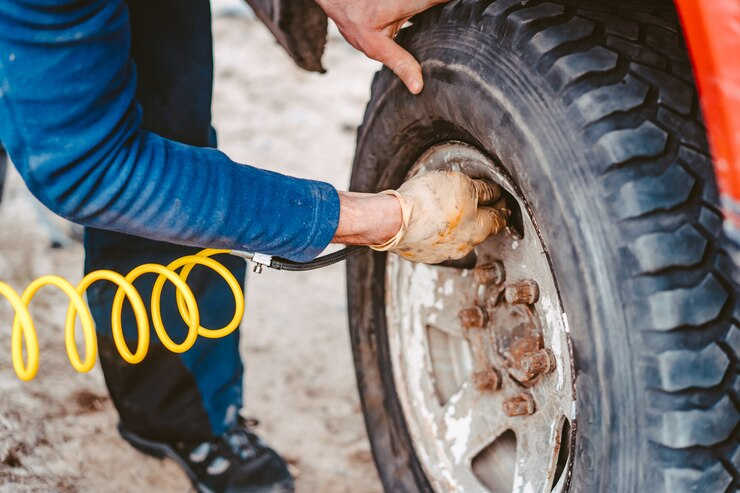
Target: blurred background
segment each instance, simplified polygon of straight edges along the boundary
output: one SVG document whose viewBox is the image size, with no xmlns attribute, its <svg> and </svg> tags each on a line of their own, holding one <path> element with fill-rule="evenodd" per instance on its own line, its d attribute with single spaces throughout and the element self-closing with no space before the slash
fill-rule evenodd
<svg viewBox="0 0 740 493">
<path fill-rule="evenodd" d="M 346 316 L 344 264 L 308 273 L 267 272 L 247 277 L 247 312 L 242 327 L 242 349 L 246 362 L 246 414 L 260 420 L 257 432 L 287 458 L 296 477 L 298 492 L 369 493 L 381 491 L 368 444 L 355 385 Z M 213 111 L 220 147 L 234 160 L 292 175 L 323 180 L 345 190 L 348 186 L 356 128 L 360 124 L 372 77 L 379 66 L 351 48 L 331 26 L 324 62 L 329 71 L 326 75 L 309 74 L 298 69 L 241 0 L 212 0 L 216 74 Z M 0 491 L 125 492 L 135 491 L 188 492 L 190 484 L 176 465 L 143 456 L 120 439 L 116 431 L 117 415 L 107 394 L 99 367 L 85 375 L 74 372 L 67 359 L 62 330 L 68 299 L 53 290 L 44 290 L 31 307 L 39 333 L 42 365 L 35 381 L 22 384 L 13 373 L 10 354 L 11 309 L 4 301 L 0 307 Z M 58 274 L 75 283 L 82 278 L 83 251 L 79 241 L 79 230 L 46 212 L 30 195 L 13 168 L 9 167 L 0 213 L 0 279 L 20 291 L 34 278 L 47 274 Z"/>
</svg>

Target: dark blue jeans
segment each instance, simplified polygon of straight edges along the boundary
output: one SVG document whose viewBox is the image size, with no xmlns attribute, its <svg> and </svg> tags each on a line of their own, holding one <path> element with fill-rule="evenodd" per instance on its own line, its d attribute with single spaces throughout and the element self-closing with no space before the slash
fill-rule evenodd
<svg viewBox="0 0 740 493">
<path fill-rule="evenodd" d="M 7 163 L 7 156 L 6 152 L 1 143 L 0 144 L 0 203 L 2 200 L 2 198 L 6 173 Z"/>
<path fill-rule="evenodd" d="M 235 332 L 226 338 L 214 340 L 199 338 L 192 350 L 180 355 L 172 354 L 162 347 L 152 331 L 152 344 L 145 360 L 137 365 L 129 365 L 120 358 L 111 338 L 110 312 L 116 287 L 105 283 L 95 283 L 87 295 L 97 326 L 101 363 L 108 388 L 124 427 L 151 439 L 173 441 L 199 441 L 218 435 L 235 422 L 242 403 L 243 366 L 239 353 L 239 333 Z M 137 66 L 138 80 L 137 98 L 143 109 L 143 128 L 180 142 L 203 147 L 215 146 L 215 133 L 211 126 L 211 108 L 213 69 L 210 3 L 206 0 L 128 0 L 132 37 L 132 56 Z M 144 239 L 117 233 L 88 228 L 85 235 L 86 271 L 109 269 L 125 274 L 138 265 L 153 262 L 165 265 L 177 258 L 195 253 L 198 249 Z M 218 329 L 232 319 L 234 307 L 233 296 L 221 277 L 206 268 L 195 268 L 188 282 L 198 300 L 202 326 Z M 177 310 L 173 286 L 168 286 L 163 296 L 163 322 L 174 341 L 184 340 L 186 327 Z M 246 277 L 244 260 L 223 256 L 219 258 L 240 281 Z M 132 313 L 128 310 L 124 315 L 124 332 L 131 348 L 136 345 L 136 329 Z M 155 276 L 141 278 L 136 285 L 147 304 Z M 177 163 L 173 161 L 171 172 L 178 173 Z M 193 187 L 209 185 L 205 183 L 193 183 Z"/>
</svg>

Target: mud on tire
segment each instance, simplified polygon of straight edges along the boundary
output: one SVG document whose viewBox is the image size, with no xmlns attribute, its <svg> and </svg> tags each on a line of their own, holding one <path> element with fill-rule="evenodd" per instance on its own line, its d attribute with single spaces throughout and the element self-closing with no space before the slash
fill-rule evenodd
<svg viewBox="0 0 740 493">
<path fill-rule="evenodd" d="M 426 85 L 423 94 L 413 98 L 387 69 L 376 76 L 357 147 L 351 189 L 368 192 L 399 186 L 412 163 L 428 148 L 440 142 L 461 141 L 474 146 L 498 160 L 527 197 L 555 271 L 570 326 L 576 372 L 577 419 L 570 491 L 667 491 L 737 491 L 739 480 L 737 353 L 740 349 L 738 286 L 730 280 L 734 268 L 722 244 L 719 200 L 691 69 L 676 13 L 671 2 L 518 1 L 464 1 L 455 1 L 419 16 L 398 38 L 422 63 Z M 383 484 L 388 492 L 433 491 L 414 452 L 395 391 L 389 357 L 385 311 L 385 254 L 367 253 L 349 260 L 348 291 L 353 350 L 367 427 Z"/>
</svg>

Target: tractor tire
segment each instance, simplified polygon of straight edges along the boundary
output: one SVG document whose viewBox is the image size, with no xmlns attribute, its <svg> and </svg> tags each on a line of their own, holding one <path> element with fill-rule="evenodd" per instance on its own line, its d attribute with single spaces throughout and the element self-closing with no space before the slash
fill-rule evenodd
<svg viewBox="0 0 740 493">
<path fill-rule="evenodd" d="M 499 182 L 514 213 L 511 227 L 476 250 L 476 257 L 458 265 L 420 266 L 383 253 L 367 251 L 349 259 L 347 277 L 351 338 L 366 426 L 381 479 L 387 492 L 503 491 L 704 492 L 738 491 L 740 484 L 738 353 L 740 349 L 738 288 L 722 234 L 720 202 L 690 62 L 673 3 L 660 1 L 627 2 L 510 0 L 482 1 L 456 0 L 421 14 L 396 39 L 422 63 L 425 89 L 413 97 L 387 68 L 377 74 L 358 139 L 350 189 L 367 193 L 397 187 L 411 174 L 447 167 Z M 516 310 L 539 335 L 538 351 L 548 351 L 556 369 L 531 381 L 521 378 L 501 332 L 518 337 L 507 324 Z M 539 282 L 539 295 L 523 303 L 508 295 L 524 282 Z M 457 327 L 457 312 L 477 309 L 481 320 Z M 481 361 L 492 366 L 491 378 L 480 383 Z M 500 271 L 491 277 L 477 271 L 493 266 Z M 534 430 L 551 430 L 536 438 Z"/>
</svg>

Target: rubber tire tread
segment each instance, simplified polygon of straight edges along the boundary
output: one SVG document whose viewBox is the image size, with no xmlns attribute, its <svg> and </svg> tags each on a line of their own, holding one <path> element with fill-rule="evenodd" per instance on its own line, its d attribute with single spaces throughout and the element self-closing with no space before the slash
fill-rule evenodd
<svg viewBox="0 0 740 493">
<path fill-rule="evenodd" d="M 498 39 L 498 49 L 509 50 L 534 69 L 551 92 L 568 109 L 563 118 L 592 150 L 591 173 L 596 176 L 613 225 L 613 243 L 623 269 L 614 275 L 623 281 L 624 311 L 638 354 L 642 401 L 648 452 L 656 467 L 641 481 L 640 491 L 737 491 L 740 487 L 738 434 L 740 386 L 737 374 L 740 345 L 738 287 L 731 278 L 735 268 L 722 235 L 719 199 L 697 93 L 677 15 L 671 2 L 526 1 L 514 0 L 483 1 L 457 0 L 413 18 L 413 26 L 401 32 L 399 41 L 413 51 L 413 41 L 421 33 L 443 26 L 465 26 L 474 42 L 478 31 Z M 368 120 L 396 81 L 384 71 L 376 76 L 365 122 L 358 135 L 358 147 L 374 123 Z M 360 328 L 359 316 L 368 317 L 368 307 L 353 306 L 361 298 L 352 294 L 360 267 L 351 267 L 349 280 L 351 324 Z M 388 492 L 399 486 L 397 467 L 388 467 L 396 458 L 379 456 L 376 446 L 376 460 Z M 368 358 L 357 351 L 358 335 L 352 335 L 361 392 Z M 363 189 L 362 170 L 354 169 L 353 187 Z M 421 482 L 412 487 L 405 481 L 403 491 L 425 491 L 429 487 Z M 368 420 L 369 433 L 373 439 L 374 423 Z"/>
</svg>

